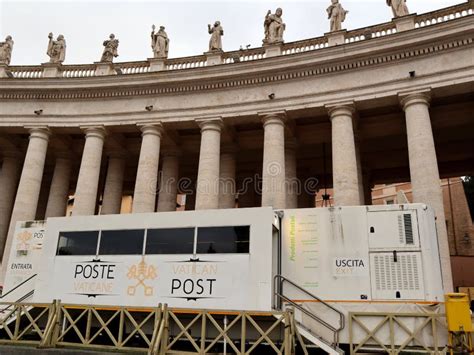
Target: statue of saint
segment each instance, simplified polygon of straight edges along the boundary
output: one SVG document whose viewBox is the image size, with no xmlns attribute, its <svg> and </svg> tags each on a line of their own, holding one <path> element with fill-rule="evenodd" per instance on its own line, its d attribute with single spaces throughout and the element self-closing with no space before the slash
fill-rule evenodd
<svg viewBox="0 0 474 355">
<path fill-rule="evenodd" d="M 61 64 L 65 59 L 66 47 L 66 43 L 63 35 L 59 35 L 55 41 L 53 38 L 53 33 L 49 33 L 48 37 L 49 41 L 47 50 L 47 54 L 50 58 L 50 63 L 57 63 Z"/>
<path fill-rule="evenodd" d="M 406 0 L 386 0 L 388 6 L 391 6 L 393 13 L 394 18 L 405 16 L 409 14 L 409 11 L 406 4 Z"/>
<path fill-rule="evenodd" d="M 209 50 L 210 52 L 215 51 L 222 51 L 222 40 L 221 38 L 224 34 L 223 28 L 220 23 L 220 21 L 216 21 L 212 27 L 209 23 L 208 26 L 208 33 L 212 35 L 211 36 L 209 43 Z"/>
<path fill-rule="evenodd" d="M 104 48 L 102 56 L 100 61 L 103 62 L 109 62 L 109 63 L 113 62 L 113 57 L 118 57 L 118 53 L 117 48 L 118 50 L 119 40 L 114 38 L 116 37 L 114 36 L 116 35 L 112 34 L 109 36 L 109 40 L 105 40 L 103 43 Z"/>
<path fill-rule="evenodd" d="M 166 32 L 165 31 L 165 27 L 161 25 L 159 30 L 156 34 L 155 31 L 155 25 L 153 25 L 152 28 L 151 39 L 152 37 L 152 49 L 154 54 L 154 58 L 167 58 L 168 56 L 169 43 L 169 39 Z"/>
<path fill-rule="evenodd" d="M 330 31 L 332 32 L 341 30 L 341 26 L 342 22 L 344 22 L 346 15 L 348 12 L 342 6 L 339 2 L 339 0 L 331 0 L 331 5 L 327 8 L 328 18 L 329 20 L 330 18 Z"/>
<path fill-rule="evenodd" d="M 13 42 L 12 38 L 9 34 L 5 39 L 5 41 L 4 42 L 0 42 L 0 64 L 4 64 L 8 65 L 10 64 L 13 47 L 14 42 Z"/>
<path fill-rule="evenodd" d="M 271 10 L 268 10 L 264 23 L 265 35 L 265 39 L 263 40 L 263 44 L 271 44 L 283 42 L 283 33 L 286 26 L 281 17 L 282 15 L 282 9 L 277 7 L 275 14 L 271 14 Z"/>
</svg>

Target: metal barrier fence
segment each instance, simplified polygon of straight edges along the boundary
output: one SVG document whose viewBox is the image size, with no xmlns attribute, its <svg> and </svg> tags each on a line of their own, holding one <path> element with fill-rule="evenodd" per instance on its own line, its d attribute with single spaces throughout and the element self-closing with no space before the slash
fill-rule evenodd
<svg viewBox="0 0 474 355">
<path fill-rule="evenodd" d="M 241 312 L 226 314 L 213 314 L 206 311 L 199 311 L 184 322 L 178 313 L 170 311 L 165 319 L 166 324 L 164 328 L 168 330 L 173 328 L 178 330 L 177 335 L 165 346 L 164 353 L 169 354 L 182 354 L 185 349 L 179 345 L 181 340 L 186 340 L 191 344 L 191 348 L 186 353 L 193 354 L 203 354 L 216 352 L 215 345 L 221 343 L 234 354 L 249 354 L 255 351 L 259 345 L 263 343 L 272 348 L 275 354 L 294 354 L 295 329 L 291 319 L 293 315 L 289 312 L 279 312 L 258 314 L 246 312 Z M 201 333 L 198 337 L 193 337 L 190 331 L 194 324 L 199 326 Z M 267 319 L 262 323 L 262 317 Z"/>
<path fill-rule="evenodd" d="M 444 353 L 446 344 L 442 344 L 439 338 L 439 327 L 446 327 L 444 324 L 444 314 L 432 313 L 393 313 L 371 312 L 351 312 L 349 315 L 349 329 L 350 353 L 355 354 L 360 352 L 377 351 L 380 353 L 397 354 L 405 352 L 413 352 L 433 354 L 437 354 Z"/>
<path fill-rule="evenodd" d="M 45 335 L 45 326 L 48 322 L 54 308 L 54 304 L 35 304 L 33 308 L 31 304 L 23 303 L 14 303 L 10 304 L 1 304 L 5 305 L 0 312 L 0 344 L 40 344 Z"/>
<path fill-rule="evenodd" d="M 291 311 L 261 313 L 238 311 L 215 312 L 206 310 L 172 310 L 161 304 L 155 308 L 99 306 L 62 304 L 56 300 L 52 304 L 10 303 L 0 313 L 0 344 L 16 344 L 31 345 L 43 348 L 54 347 L 72 347 L 92 350 L 125 351 L 143 352 L 152 355 L 177 354 L 198 354 L 215 353 L 219 349 L 228 349 L 230 353 L 241 354 L 258 354 L 260 345 L 265 344 L 267 349 L 272 349 L 275 354 L 287 355 L 294 354 L 298 342 L 306 355 L 306 348 L 296 328 L 293 315 Z"/>
</svg>

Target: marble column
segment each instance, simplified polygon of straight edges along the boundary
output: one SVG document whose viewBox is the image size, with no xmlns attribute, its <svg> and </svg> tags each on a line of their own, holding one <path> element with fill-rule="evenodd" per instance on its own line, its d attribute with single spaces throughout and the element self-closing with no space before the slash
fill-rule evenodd
<svg viewBox="0 0 474 355">
<path fill-rule="evenodd" d="M 22 158 L 19 153 L 13 153 L 11 154 L 5 154 L 3 160 L 2 167 L 0 171 L 0 249 L 0 259 L 1 257 L 7 234 L 11 215 L 13 207 L 13 203 L 15 198 L 18 181 L 20 177 Z"/>
<path fill-rule="evenodd" d="M 60 217 L 65 216 L 67 206 L 70 183 L 70 177 L 72 166 L 72 162 L 70 157 L 62 156 L 58 156 L 56 159 L 53 175 L 50 187 L 48 200 L 46 209 L 45 218 L 54 217 Z"/>
<path fill-rule="evenodd" d="M 359 172 L 357 164 L 356 148 L 353 127 L 353 118 L 354 108 L 352 103 L 327 107 L 330 116 L 332 128 L 332 152 L 333 174 L 334 206 L 355 206 L 360 204 L 362 200 L 359 182 Z"/>
<path fill-rule="evenodd" d="M 358 130 L 356 126 L 356 124 L 353 118 L 353 125 L 355 133 L 354 132 L 355 148 L 356 158 L 357 170 L 358 182 L 359 194 L 360 200 L 358 204 L 361 205 L 365 205 L 365 199 L 364 195 L 365 193 L 364 188 L 363 169 L 361 159 L 360 140 Z"/>
<path fill-rule="evenodd" d="M 223 124 L 220 118 L 214 119 L 205 119 L 196 121 L 201 129 L 201 139 L 199 163 L 197 182 L 196 199 L 196 210 L 217 209 L 219 205 L 220 149 L 221 131 Z"/>
<path fill-rule="evenodd" d="M 405 112 L 409 160 L 410 174 L 413 196 L 413 202 L 424 203 L 432 207 L 436 217 L 436 223 L 440 258 L 444 289 L 445 292 L 452 292 L 453 286 L 447 231 L 445 221 L 443 198 L 441 187 L 434 141 L 431 124 L 429 110 L 430 98 L 429 91 L 400 96 L 402 106 Z"/>
<path fill-rule="evenodd" d="M 222 209 L 231 208 L 235 208 L 236 192 L 236 160 L 235 156 L 237 149 L 232 144 L 223 146 L 220 158 L 220 173 L 219 196 L 219 208 Z"/>
<path fill-rule="evenodd" d="M 286 182 L 286 208 L 290 209 L 294 209 L 298 207 L 298 195 L 302 193 L 302 189 L 303 187 L 298 180 L 297 173 L 297 153 L 296 155 L 297 144 L 295 139 L 288 139 L 285 143 L 285 160 Z"/>
<path fill-rule="evenodd" d="M 163 130 L 161 123 L 140 126 L 142 133 L 142 141 L 138 166 L 133 199 L 132 213 L 136 213 L 155 212 L 159 163 L 160 147 Z"/>
<path fill-rule="evenodd" d="M 158 198 L 158 203 L 157 212 L 176 211 L 177 203 L 177 191 L 179 175 L 179 152 L 175 149 L 164 149 L 162 156 L 162 170 L 160 178 L 160 188 Z"/>
<path fill-rule="evenodd" d="M 30 133 L 28 146 L 18 187 L 10 222 L 8 234 L 3 253 L 3 259 L 8 260 L 12 243 L 13 236 L 17 221 L 23 221 L 34 220 L 36 213 L 41 186 L 50 132 L 47 127 L 36 127 L 29 130 Z M 5 267 L 2 270 L 2 281 L 5 273 Z"/>
<path fill-rule="evenodd" d="M 73 216 L 90 215 L 94 215 L 96 207 L 98 187 L 100 174 L 103 148 L 106 132 L 103 127 L 88 127 L 84 129 L 85 133 L 85 141 L 79 173 L 75 194 L 75 199 L 72 214 Z"/>
<path fill-rule="evenodd" d="M 119 154 L 111 154 L 109 157 L 105 184 L 101 211 L 101 215 L 112 214 L 120 214 L 120 211 L 122 202 L 123 184 L 125 168 L 125 158 Z"/>
<path fill-rule="evenodd" d="M 285 123 L 284 125 L 285 116 L 285 112 L 276 112 L 278 113 L 262 114 L 264 133 L 263 165 L 262 176 L 262 206 L 271 206 L 276 209 L 286 208 L 286 189 L 285 180 L 286 176 L 285 163 Z"/>
</svg>

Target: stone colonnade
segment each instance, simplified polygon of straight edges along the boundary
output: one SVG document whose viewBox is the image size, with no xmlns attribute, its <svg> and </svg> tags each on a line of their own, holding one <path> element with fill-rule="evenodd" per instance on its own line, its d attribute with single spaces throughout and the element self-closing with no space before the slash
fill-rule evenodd
<svg viewBox="0 0 474 355">
<path fill-rule="evenodd" d="M 405 112 L 409 158 L 410 176 L 413 194 L 413 201 L 427 204 L 433 208 L 436 216 L 436 226 L 439 238 L 438 241 L 439 246 L 441 267 L 443 271 L 443 282 L 445 290 L 449 290 L 453 285 L 447 231 L 442 192 L 440 184 L 440 179 L 429 110 L 430 98 L 429 91 L 408 94 L 400 96 L 402 107 Z"/>
<path fill-rule="evenodd" d="M 439 173 L 429 113 L 429 91 L 400 95 L 400 100 L 406 119 L 409 162 L 414 201 L 425 203 L 433 207 L 436 215 L 445 285 L 452 285 L 442 195 L 439 183 Z M 35 219 L 48 143 L 51 132 L 47 127 L 34 127 L 29 130 L 30 136 L 26 156 L 21 170 L 16 156 L 5 155 L 0 173 L 0 242 L 5 243 L 4 257 L 9 254 L 12 234 L 17 221 Z M 176 207 L 177 183 L 179 176 L 179 152 L 173 149 L 160 152 L 162 137 L 165 133 L 161 122 L 151 122 L 140 127 L 142 139 L 133 199 L 132 213 L 163 211 L 174 211 Z M 201 128 L 201 141 L 194 208 L 198 210 L 235 207 L 235 183 L 236 169 L 235 148 L 221 143 L 221 133 L 225 124 L 219 116 L 211 119 L 197 119 L 196 123 Z M 285 141 L 286 111 L 259 113 L 264 132 L 261 205 L 276 208 L 297 208 L 298 194 L 291 182 L 296 179 L 296 141 L 292 138 Z M 355 105 L 351 101 L 326 106 L 332 129 L 332 146 L 334 202 L 336 206 L 360 205 L 364 199 L 360 159 L 354 128 Z M 107 133 L 105 127 L 83 127 L 85 142 L 75 195 L 73 215 L 92 215 L 96 213 L 97 196 L 104 143 Z M 71 160 L 65 156 L 57 156 L 46 212 L 47 217 L 64 215 L 71 171 Z M 109 155 L 102 214 L 119 214 L 125 164 L 123 155 Z M 160 154 L 163 161 L 162 186 L 158 184 L 158 171 Z M 18 188 L 15 198 L 13 191 L 19 176 Z"/>
</svg>

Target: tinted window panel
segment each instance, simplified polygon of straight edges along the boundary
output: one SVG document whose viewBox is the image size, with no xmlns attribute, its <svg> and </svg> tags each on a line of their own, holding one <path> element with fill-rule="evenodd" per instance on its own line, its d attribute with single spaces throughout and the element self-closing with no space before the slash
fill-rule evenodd
<svg viewBox="0 0 474 355">
<path fill-rule="evenodd" d="M 146 254 L 193 254 L 194 236 L 194 228 L 175 228 L 173 229 L 148 229 L 147 234 L 146 250 L 145 251 Z"/>
<path fill-rule="evenodd" d="M 112 231 L 102 231 L 99 252 L 100 255 L 131 255 L 142 254 L 144 237 L 144 230 L 116 230 Z"/>
<path fill-rule="evenodd" d="M 222 253 L 249 253 L 249 244 L 250 226 L 238 226 L 236 227 L 204 227 L 198 228 L 197 247 L 197 253 L 201 254 Z"/>
<path fill-rule="evenodd" d="M 95 255 L 97 246 L 99 231 L 84 231 L 82 232 L 60 232 L 57 251 L 57 255 Z"/>
</svg>

